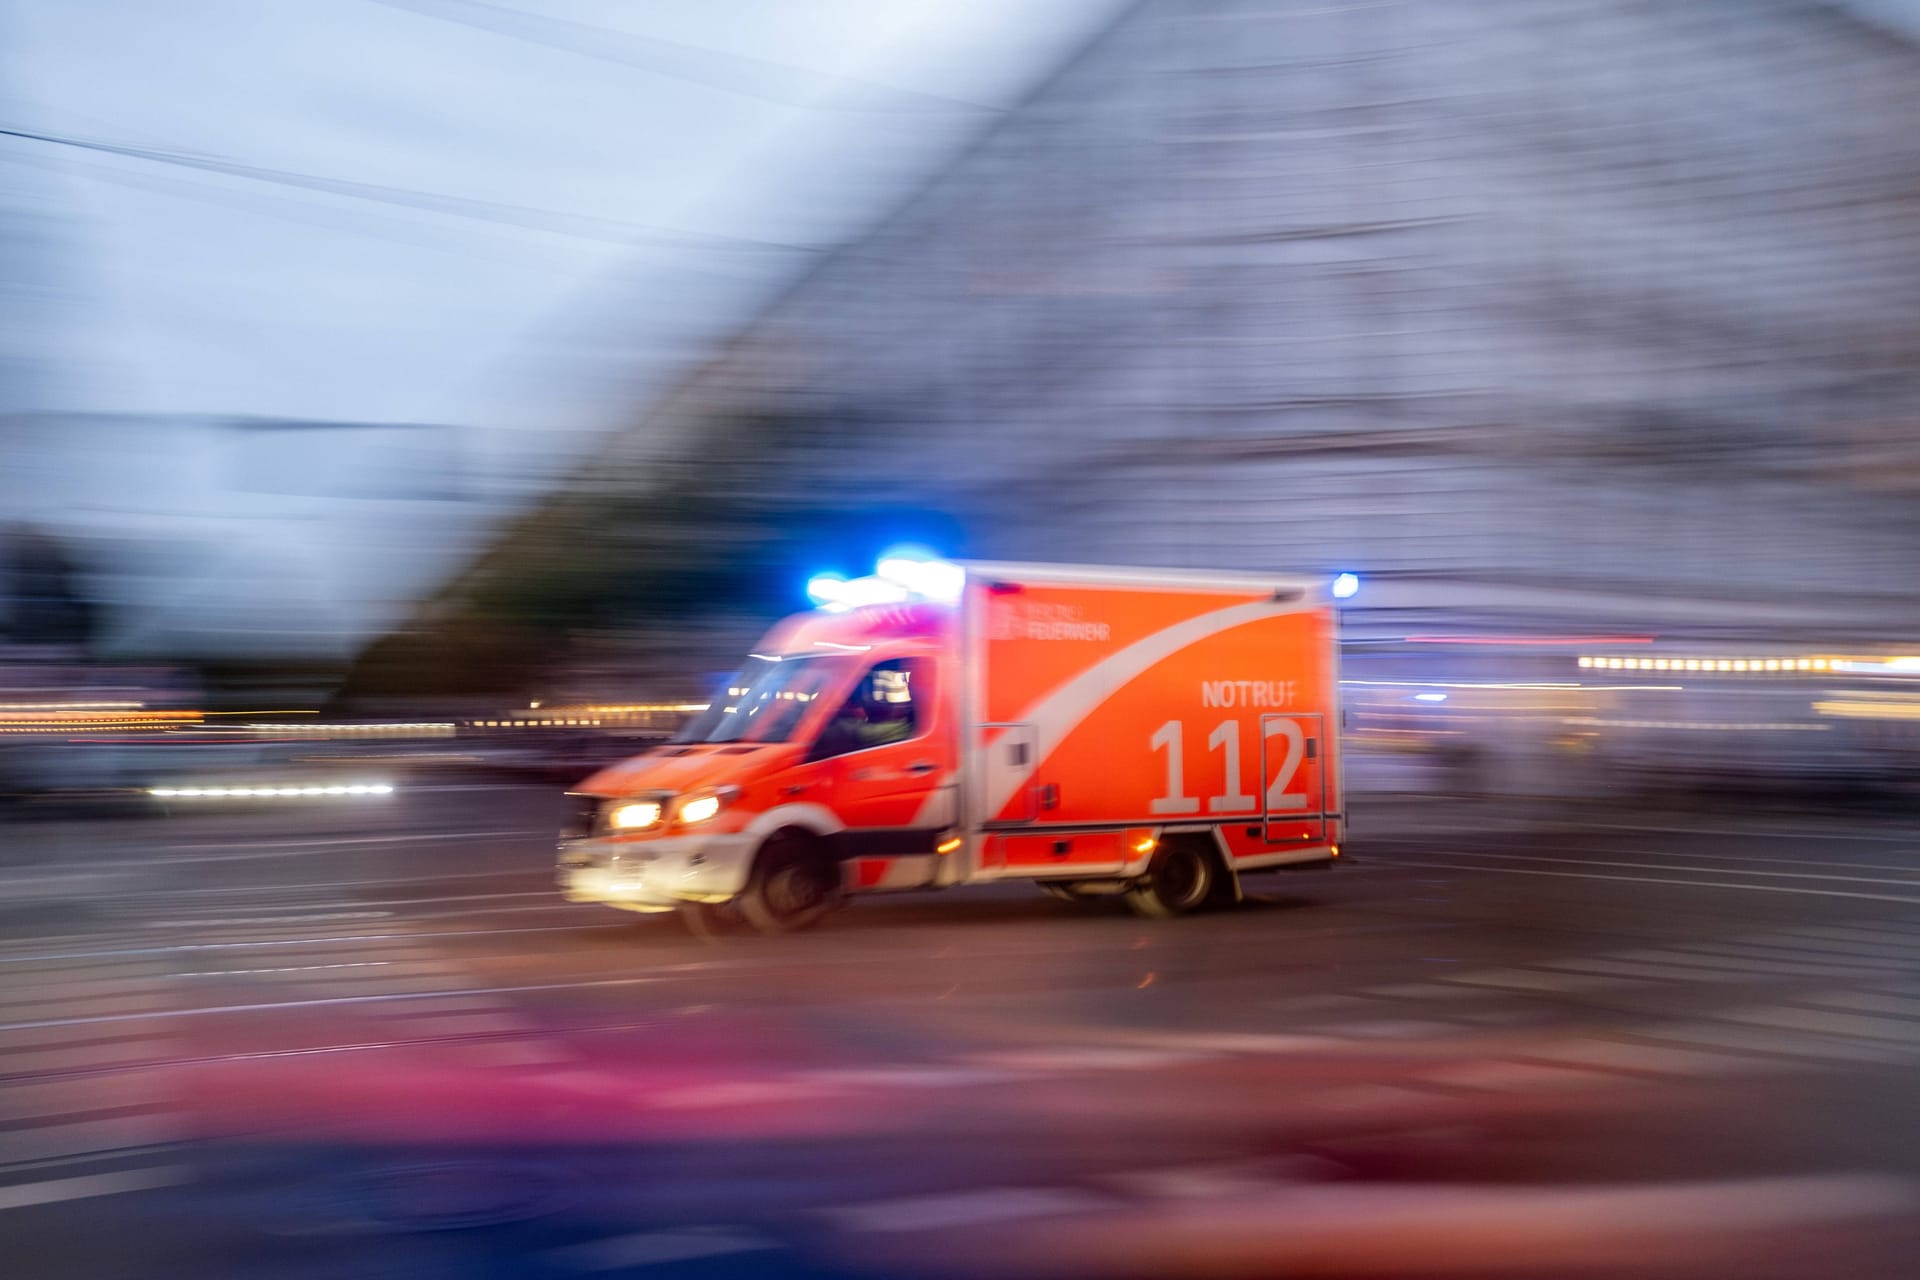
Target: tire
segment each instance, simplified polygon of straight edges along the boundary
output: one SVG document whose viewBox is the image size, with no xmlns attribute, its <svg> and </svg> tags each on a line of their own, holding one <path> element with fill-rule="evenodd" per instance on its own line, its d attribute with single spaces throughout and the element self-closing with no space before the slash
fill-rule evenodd
<svg viewBox="0 0 1920 1280">
<path fill-rule="evenodd" d="M 1126 890 L 1125 897 L 1130 908 L 1142 917 L 1165 918 L 1188 913 L 1206 904 L 1213 895 L 1220 876 L 1214 860 L 1204 848 L 1189 840 L 1178 840 L 1163 844 L 1153 858 L 1144 876 Z"/>
<path fill-rule="evenodd" d="M 717 942 L 751 933 L 752 929 L 741 913 L 736 900 L 723 903 L 681 902 L 676 909 L 676 914 L 689 933 L 703 942 Z"/>
<path fill-rule="evenodd" d="M 771 936 L 809 928 L 840 904 L 842 897 L 839 867 L 814 840 L 797 833 L 777 833 L 762 846 L 743 891 L 736 901 L 740 915 L 757 932 Z"/>
</svg>

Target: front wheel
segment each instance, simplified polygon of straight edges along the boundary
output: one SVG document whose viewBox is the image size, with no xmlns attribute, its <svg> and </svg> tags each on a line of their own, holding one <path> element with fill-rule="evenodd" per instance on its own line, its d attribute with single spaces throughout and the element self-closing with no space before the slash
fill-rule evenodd
<svg viewBox="0 0 1920 1280">
<path fill-rule="evenodd" d="M 1218 877 L 1213 860 L 1191 841 L 1167 842 L 1157 851 L 1144 876 L 1127 889 L 1125 895 L 1128 905 L 1136 914 L 1147 917 L 1163 918 L 1187 913 L 1205 904 L 1212 894 Z"/>
<path fill-rule="evenodd" d="M 736 900 L 740 914 L 756 931 L 765 934 L 781 934 L 811 927 L 841 902 L 839 866 L 812 839 L 784 832 L 771 838 L 760 850 L 745 888 Z"/>
<path fill-rule="evenodd" d="M 716 903 L 683 901 L 677 905 L 676 914 L 690 935 L 702 941 L 715 942 L 743 935 L 752 931 L 735 901 Z"/>
</svg>

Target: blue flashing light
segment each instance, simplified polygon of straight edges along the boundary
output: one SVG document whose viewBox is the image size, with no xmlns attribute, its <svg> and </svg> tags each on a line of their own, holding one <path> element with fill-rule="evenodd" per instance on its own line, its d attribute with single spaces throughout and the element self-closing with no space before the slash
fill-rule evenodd
<svg viewBox="0 0 1920 1280">
<path fill-rule="evenodd" d="M 877 577 L 904 589 L 911 595 L 925 600 L 951 602 L 958 600 L 964 587 L 965 572 L 960 566 L 936 557 L 916 552 L 898 551 L 882 557 L 877 564 Z"/>
<path fill-rule="evenodd" d="M 1349 599 L 1356 595 L 1360 587 L 1360 579 L 1356 574 L 1349 572 L 1342 572 L 1334 577 L 1331 584 L 1331 594 L 1338 599 Z"/>
<path fill-rule="evenodd" d="M 894 549 L 880 559 L 875 574 L 850 580 L 837 573 L 820 573 L 807 580 L 807 596 L 817 606 L 831 613 L 869 605 L 906 603 L 915 600 L 948 603 L 958 601 L 965 586 L 965 569 L 914 546 Z"/>
<path fill-rule="evenodd" d="M 840 574 L 828 572 L 813 575 L 806 583 L 806 595 L 815 605 L 826 607 L 840 602 L 846 586 L 846 579 Z"/>
</svg>

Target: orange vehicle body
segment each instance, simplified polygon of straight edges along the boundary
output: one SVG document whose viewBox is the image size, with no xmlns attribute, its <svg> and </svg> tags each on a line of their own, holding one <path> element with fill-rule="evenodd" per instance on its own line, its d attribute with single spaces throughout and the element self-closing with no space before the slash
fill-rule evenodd
<svg viewBox="0 0 1920 1280">
<path fill-rule="evenodd" d="M 1333 860 L 1342 836 L 1336 610 L 1318 578 L 972 562 L 949 602 L 907 600 L 801 613 L 776 624 L 719 701 L 678 740 L 598 773 L 575 789 L 576 818 L 561 840 L 560 881 L 569 898 L 645 912 L 729 901 L 748 891 L 770 841 L 799 842 L 830 863 L 842 892 L 918 889 L 1023 877 L 1092 892 L 1120 892 L 1141 881 L 1168 842 L 1203 843 L 1222 887 L 1236 889 L 1241 872 Z"/>
</svg>

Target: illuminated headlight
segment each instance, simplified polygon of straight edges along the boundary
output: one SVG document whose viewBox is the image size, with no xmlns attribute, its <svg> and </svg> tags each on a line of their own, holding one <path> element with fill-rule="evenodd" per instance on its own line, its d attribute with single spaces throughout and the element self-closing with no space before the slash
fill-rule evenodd
<svg viewBox="0 0 1920 1280">
<path fill-rule="evenodd" d="M 630 831 L 647 829 L 659 824 L 662 814 L 662 805 L 655 799 L 617 803 L 608 809 L 605 816 L 606 826 L 612 830 Z"/>
<path fill-rule="evenodd" d="M 675 816 L 679 823 L 689 825 L 708 821 L 717 815 L 737 792 L 736 788 L 728 787 L 717 791 L 700 794 L 684 799 L 678 805 Z"/>
</svg>

